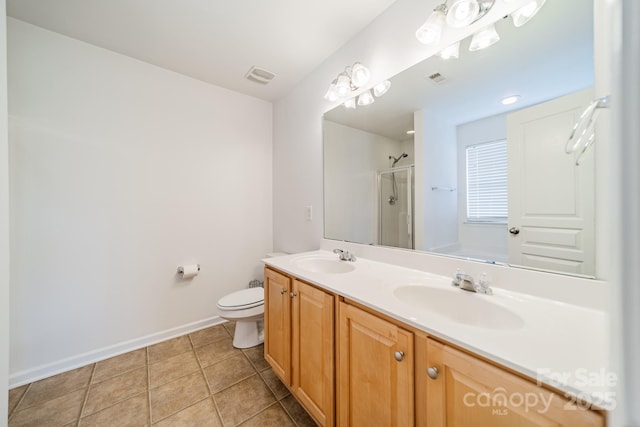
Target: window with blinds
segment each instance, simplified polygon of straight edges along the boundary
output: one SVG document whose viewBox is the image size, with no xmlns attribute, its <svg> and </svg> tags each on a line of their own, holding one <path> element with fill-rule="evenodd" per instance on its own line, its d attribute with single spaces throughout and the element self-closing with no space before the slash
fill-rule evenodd
<svg viewBox="0 0 640 427">
<path fill-rule="evenodd" d="M 508 214 L 507 187 L 507 140 L 501 140 L 469 146 L 466 149 L 467 203 L 467 222 L 483 222 L 506 223 Z"/>
</svg>

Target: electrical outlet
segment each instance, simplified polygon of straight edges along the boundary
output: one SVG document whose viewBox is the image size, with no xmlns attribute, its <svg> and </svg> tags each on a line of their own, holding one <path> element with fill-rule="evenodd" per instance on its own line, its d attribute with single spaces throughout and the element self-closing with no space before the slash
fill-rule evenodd
<svg viewBox="0 0 640 427">
<path fill-rule="evenodd" d="M 313 210 L 312 206 L 305 206 L 305 217 L 307 221 L 311 221 L 313 218 Z"/>
</svg>

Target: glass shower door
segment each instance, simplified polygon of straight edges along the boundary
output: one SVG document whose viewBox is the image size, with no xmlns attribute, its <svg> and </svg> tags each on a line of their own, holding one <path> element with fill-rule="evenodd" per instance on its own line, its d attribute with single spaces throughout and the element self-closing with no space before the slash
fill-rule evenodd
<svg viewBox="0 0 640 427">
<path fill-rule="evenodd" d="M 413 166 L 378 171 L 378 245 L 414 249 L 414 240 L 413 209 L 414 191 Z"/>
</svg>

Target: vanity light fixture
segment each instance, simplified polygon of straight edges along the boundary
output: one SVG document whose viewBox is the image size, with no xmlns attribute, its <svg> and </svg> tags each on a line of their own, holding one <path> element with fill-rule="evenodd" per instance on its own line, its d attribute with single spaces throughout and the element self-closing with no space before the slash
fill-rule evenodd
<svg viewBox="0 0 640 427">
<path fill-rule="evenodd" d="M 470 51 L 475 51 L 479 50 L 484 49 L 496 43 L 501 39 L 495 28 L 495 25 L 492 24 L 473 34 L 469 48 Z"/>
<path fill-rule="evenodd" d="M 391 85 L 389 80 L 383 81 L 363 91 L 362 90 L 369 83 L 371 76 L 370 70 L 358 61 L 351 66 L 347 66 L 344 71 L 337 75 L 330 85 L 324 97 L 327 101 L 332 102 L 341 101 L 346 108 L 354 109 L 358 106 L 365 106 L 374 103 L 376 98 L 380 97 L 388 91 Z M 361 90 L 361 93 L 356 97 L 354 91 Z"/>
<path fill-rule="evenodd" d="M 437 44 L 440 40 L 445 24 L 452 28 L 461 28 L 472 24 L 480 19 L 490 11 L 496 0 L 453 0 L 450 6 L 447 6 L 447 1 L 435 7 L 432 13 L 421 27 L 416 32 L 416 38 L 422 43 L 428 45 Z"/>
<path fill-rule="evenodd" d="M 348 66 L 334 79 L 324 97 L 328 101 L 333 102 L 346 97 L 352 92 L 367 84 L 370 79 L 370 70 L 362 64 L 356 61 L 352 66 Z"/>
<path fill-rule="evenodd" d="M 515 103 L 520 99 L 520 95 L 511 95 L 513 96 L 508 96 L 504 98 L 499 102 L 504 105 L 510 105 Z"/>
<path fill-rule="evenodd" d="M 407 130 L 406 133 L 408 135 L 413 135 L 415 134 L 415 130 Z"/>
</svg>

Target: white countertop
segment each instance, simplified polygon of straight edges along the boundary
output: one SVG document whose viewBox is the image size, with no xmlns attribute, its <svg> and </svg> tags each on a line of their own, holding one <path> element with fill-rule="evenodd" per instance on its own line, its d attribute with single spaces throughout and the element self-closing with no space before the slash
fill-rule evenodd
<svg viewBox="0 0 640 427">
<path fill-rule="evenodd" d="M 361 258 L 353 263 L 353 271 L 342 273 L 330 273 L 316 272 L 300 267 L 300 260 L 312 258 L 338 259 L 336 255 L 328 251 L 319 250 L 305 253 L 263 259 L 265 264 L 298 277 L 327 290 L 348 298 L 446 341 L 461 347 L 562 391 L 585 400 L 602 409 L 612 409 L 615 405 L 615 398 L 612 394 L 614 378 L 610 375 L 608 357 L 608 317 L 603 311 L 501 289 L 493 284 L 493 295 L 484 295 L 466 292 L 451 286 L 451 278 Z M 473 313 L 464 312 L 464 322 L 422 307 L 419 302 L 410 303 L 404 302 L 394 296 L 394 290 L 407 285 L 424 286 L 437 289 L 439 293 L 450 292 L 465 299 L 465 307 L 473 306 L 473 298 L 482 299 L 477 306 L 487 306 L 487 301 L 516 314 L 522 321 L 498 327 L 480 327 L 473 324 Z"/>
</svg>

